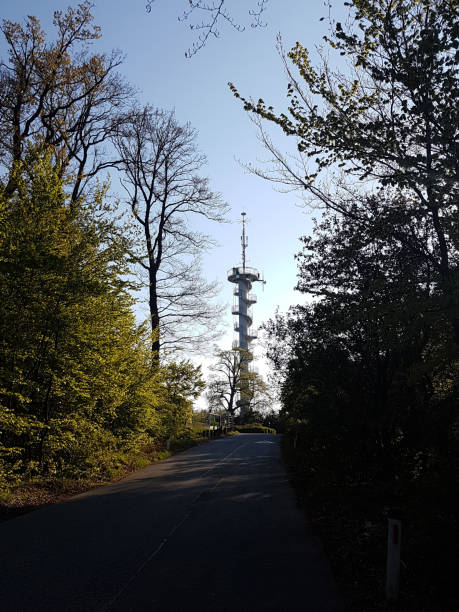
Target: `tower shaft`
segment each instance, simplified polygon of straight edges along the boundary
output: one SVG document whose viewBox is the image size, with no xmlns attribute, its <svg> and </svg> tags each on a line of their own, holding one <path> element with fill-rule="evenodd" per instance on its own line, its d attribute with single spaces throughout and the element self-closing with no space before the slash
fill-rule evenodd
<svg viewBox="0 0 459 612">
<path fill-rule="evenodd" d="M 240 409 L 241 417 L 249 415 L 251 396 L 248 373 L 249 369 L 249 364 L 252 359 L 250 348 L 251 343 L 257 336 L 256 332 L 251 330 L 253 319 L 251 307 L 257 301 L 255 295 L 251 293 L 252 283 L 262 281 L 259 271 L 246 265 L 246 251 L 248 244 L 248 240 L 246 232 L 246 213 L 242 212 L 242 233 L 241 237 L 242 255 L 242 266 L 231 268 L 228 272 L 228 280 L 236 285 L 233 293 L 235 297 L 232 312 L 237 318 L 234 324 L 234 329 L 238 334 L 238 340 L 233 344 L 233 348 L 241 350 L 241 375 L 239 397 L 237 404 Z"/>
</svg>

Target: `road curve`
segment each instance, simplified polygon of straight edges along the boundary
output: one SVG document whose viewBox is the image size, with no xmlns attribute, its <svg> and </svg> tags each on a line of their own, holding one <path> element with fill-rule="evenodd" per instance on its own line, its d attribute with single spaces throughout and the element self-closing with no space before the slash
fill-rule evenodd
<svg viewBox="0 0 459 612">
<path fill-rule="evenodd" d="M 320 544 L 309 530 L 297 508 L 280 459 L 279 436 L 242 434 L 205 444 L 146 468 L 117 483 L 96 489 L 61 503 L 0 524 L 0 607 L 3 612 L 143 611 L 180 612 L 239 612 L 278 611 L 339 612 L 343 608 Z"/>
</svg>

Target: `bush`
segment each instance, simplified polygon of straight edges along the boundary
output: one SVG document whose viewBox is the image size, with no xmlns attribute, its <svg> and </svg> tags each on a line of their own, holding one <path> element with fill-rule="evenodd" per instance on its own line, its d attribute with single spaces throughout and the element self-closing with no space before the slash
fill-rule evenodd
<svg viewBox="0 0 459 612">
<path fill-rule="evenodd" d="M 240 433 L 256 433 L 273 434 L 277 433 L 275 429 L 271 428 L 259 423 L 251 423 L 253 424 L 237 425 L 235 429 Z"/>
</svg>

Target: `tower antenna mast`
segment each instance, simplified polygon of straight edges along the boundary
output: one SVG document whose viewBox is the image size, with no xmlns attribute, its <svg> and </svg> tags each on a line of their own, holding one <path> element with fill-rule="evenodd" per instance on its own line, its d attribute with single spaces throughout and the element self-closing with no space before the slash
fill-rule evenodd
<svg viewBox="0 0 459 612">
<path fill-rule="evenodd" d="M 246 249 L 248 245 L 248 239 L 246 235 L 245 225 L 246 223 L 246 212 L 241 212 L 242 218 L 242 234 L 241 238 L 242 252 L 242 259 L 243 269 L 245 272 L 246 264 Z"/>
</svg>

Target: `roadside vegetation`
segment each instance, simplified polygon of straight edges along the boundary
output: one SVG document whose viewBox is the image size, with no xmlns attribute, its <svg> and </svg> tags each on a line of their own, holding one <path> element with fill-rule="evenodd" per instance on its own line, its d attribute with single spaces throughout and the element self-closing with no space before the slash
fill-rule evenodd
<svg viewBox="0 0 459 612">
<path fill-rule="evenodd" d="M 263 424 L 264 423 L 256 422 L 258 423 L 236 424 L 235 431 L 242 433 L 257 433 L 272 434 L 276 434 L 276 430 Z"/>
<path fill-rule="evenodd" d="M 91 14 L 91 4 L 87 1 L 54 14 L 54 32 L 44 32 L 37 18 L 29 16 L 22 24 L 4 20 L 1 30 L 8 50 L 0 68 L 0 149 L 2 154 L 0 190 L 0 507 L 6 516 L 117 478 L 204 439 L 201 429 L 193 427 L 193 403 L 205 388 L 200 367 L 179 356 L 193 343 L 210 341 L 217 332 L 219 307 L 212 301 L 216 287 L 201 281 L 198 255 L 213 242 L 207 236 L 191 230 L 188 224 L 194 214 L 220 222 L 227 207 L 199 173 L 205 158 L 197 149 L 195 131 L 188 125 L 180 126 L 171 112 L 138 105 L 131 87 L 120 75 L 121 53 L 96 54 L 90 44 L 102 35 Z M 144 324 L 137 321 L 135 297 L 142 288 L 147 288 L 150 316 Z M 114 199 L 107 171 L 127 188 L 124 202 Z M 140 141 L 139 154 L 133 159 L 132 146 Z"/>
<path fill-rule="evenodd" d="M 253 119 L 273 163 L 267 168 L 252 168 L 253 173 L 300 193 L 317 212 L 312 235 L 303 237 L 298 262 L 298 290 L 310 299 L 267 322 L 268 354 L 278 378 L 281 414 L 256 414 L 272 401 L 264 383 L 251 372 L 254 407 L 249 423 L 236 423 L 237 432 L 283 432 L 284 457 L 301 503 L 321 535 L 349 611 L 450 612 L 458 610 L 456 552 L 459 548 L 459 324 L 458 39 L 457 0 L 349 0 L 350 20 L 344 24 L 331 21 L 318 66 L 312 64 L 308 50 L 299 43 L 287 54 L 278 43 L 288 80 L 286 110 L 278 112 L 260 97 L 256 103 L 229 85 Z M 51 41 L 33 16 L 22 24 L 5 21 L 2 29 L 9 51 L 0 68 L 0 295 L 0 507 L 5 518 L 112 480 L 206 439 L 206 415 L 193 415 L 193 403 L 205 388 L 200 368 L 176 355 L 191 346 L 209 345 L 215 336 L 219 308 L 212 301 L 216 286 L 202 282 L 198 257 L 213 240 L 190 229 L 189 216 L 220 222 L 227 208 L 200 173 L 204 159 L 197 149 L 192 127 L 178 125 L 171 112 L 140 105 L 119 73 L 121 54 L 90 54 L 90 43 L 101 36 L 87 1 L 54 16 L 55 39 Z M 217 416 L 236 413 L 241 353 L 220 350 L 208 388 L 209 405 Z M 386 603 L 384 593 L 387 518 L 402 519 L 402 569 L 399 601 Z M 296 141 L 298 160 L 279 151 L 265 128 L 268 124 Z M 148 291 L 149 320 L 143 325 L 136 320 L 134 295 L 142 287 Z M 126 199 L 114 203 L 106 172 L 110 170 L 126 187 Z M 205 36 L 188 54 L 193 56 L 206 42 Z M 261 1 L 254 17 L 261 16 L 267 3 Z M 199 1 L 192 10 L 209 10 Z"/>
<path fill-rule="evenodd" d="M 459 253 L 458 214 L 459 191 L 457 149 L 459 135 L 458 94 L 458 4 L 453 0 L 354 0 L 348 3 L 351 18 L 345 23 L 330 22 L 330 32 L 319 51 L 321 62 L 313 66 L 308 49 L 298 43 L 288 54 L 279 46 L 288 80 L 286 111 L 277 111 L 261 98 L 256 102 L 242 96 L 233 84 L 232 91 L 251 115 L 273 162 L 268 168 L 251 168 L 256 174 L 300 193 L 317 212 L 312 235 L 302 237 L 303 249 L 298 255 L 298 290 L 310 299 L 266 324 L 269 339 L 268 354 L 278 375 L 286 460 L 303 505 L 322 536 L 349 610 L 451 611 L 459 609 L 455 575 L 459 508 Z M 387 517 L 402 520 L 402 563 L 399 603 L 386 603 L 384 591 Z M 280 152 L 266 130 L 270 124 L 297 141 L 298 160 Z"/>
</svg>

